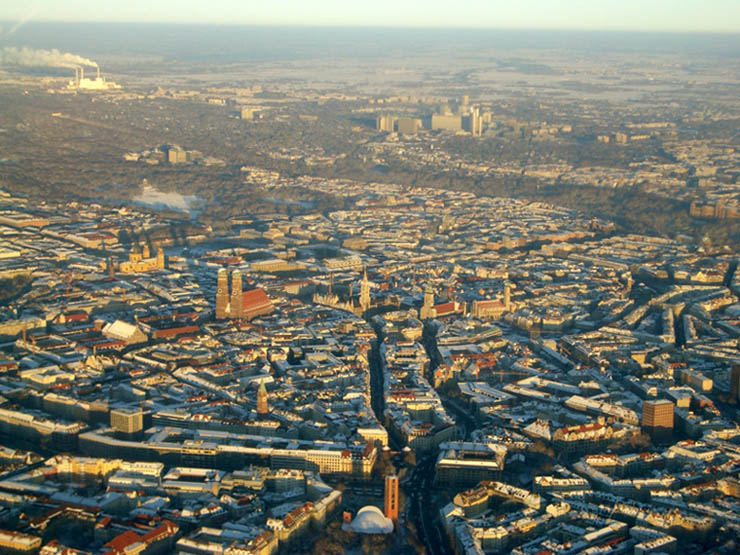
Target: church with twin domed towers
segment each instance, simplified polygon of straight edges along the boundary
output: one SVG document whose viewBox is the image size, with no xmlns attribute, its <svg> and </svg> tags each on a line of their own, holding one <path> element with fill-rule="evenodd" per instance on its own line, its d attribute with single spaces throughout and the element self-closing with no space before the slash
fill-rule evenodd
<svg viewBox="0 0 740 555">
<path fill-rule="evenodd" d="M 273 303 L 263 289 L 258 288 L 243 292 L 242 274 L 240 270 L 231 271 L 231 290 L 229 290 L 229 273 L 224 267 L 218 271 L 217 279 L 216 314 L 216 319 L 246 320 L 248 321 L 263 315 L 270 314 L 274 309 Z"/>
</svg>

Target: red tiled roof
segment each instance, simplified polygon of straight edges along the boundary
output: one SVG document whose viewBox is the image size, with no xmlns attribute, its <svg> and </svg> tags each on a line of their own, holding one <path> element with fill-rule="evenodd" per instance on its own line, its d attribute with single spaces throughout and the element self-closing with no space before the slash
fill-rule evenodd
<svg viewBox="0 0 740 555">
<path fill-rule="evenodd" d="M 121 553 L 129 546 L 142 540 L 139 535 L 132 531 L 126 531 L 105 544 L 104 547 L 110 548 L 110 553 Z"/>
<path fill-rule="evenodd" d="M 130 530 L 125 532 L 114 538 L 103 546 L 110 549 L 105 555 L 114 555 L 123 554 L 129 546 L 140 542 L 149 545 L 167 538 L 175 534 L 180 529 L 173 523 L 165 519 L 158 528 L 152 530 L 141 536 Z"/>
<path fill-rule="evenodd" d="M 78 322 L 87 321 L 88 317 L 87 313 L 83 312 L 74 312 L 72 313 L 68 313 L 64 315 L 67 322 Z"/>
<path fill-rule="evenodd" d="M 271 301 L 263 289 L 255 289 L 243 293 L 243 309 L 245 310 L 252 309 L 266 305 L 272 305 Z"/>
<path fill-rule="evenodd" d="M 163 539 L 174 534 L 179 528 L 173 523 L 169 521 L 165 520 L 162 525 L 146 534 L 142 536 L 142 540 L 149 544 Z"/>
</svg>

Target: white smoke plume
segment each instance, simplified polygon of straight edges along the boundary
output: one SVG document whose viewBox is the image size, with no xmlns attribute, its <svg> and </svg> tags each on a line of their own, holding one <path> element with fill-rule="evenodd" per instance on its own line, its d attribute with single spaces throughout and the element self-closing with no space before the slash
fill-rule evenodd
<svg viewBox="0 0 740 555">
<path fill-rule="evenodd" d="M 73 68 L 83 66 L 94 67 L 98 67 L 97 63 L 86 58 L 69 53 L 63 53 L 56 49 L 48 50 L 38 50 L 27 48 L 5 47 L 0 52 L 0 65 L 12 65 L 19 66 Z"/>
</svg>

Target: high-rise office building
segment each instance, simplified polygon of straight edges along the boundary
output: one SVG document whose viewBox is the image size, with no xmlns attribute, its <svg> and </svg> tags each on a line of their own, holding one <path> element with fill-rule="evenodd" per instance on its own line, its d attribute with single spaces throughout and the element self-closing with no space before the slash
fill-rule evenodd
<svg viewBox="0 0 740 555">
<path fill-rule="evenodd" d="M 119 409 L 114 409 L 110 411 L 110 425 L 117 431 L 126 434 L 134 434 L 140 432 L 143 428 L 143 411 L 139 408 L 121 408 Z"/>
<path fill-rule="evenodd" d="M 650 400 L 643 403 L 642 418 L 642 428 L 655 439 L 662 439 L 670 437 L 673 429 L 674 421 L 674 406 L 672 402 L 667 400 Z"/>
<path fill-rule="evenodd" d="M 391 116 L 386 114 L 377 116 L 376 121 L 376 129 L 380 131 L 389 132 L 394 132 L 394 118 Z"/>
<path fill-rule="evenodd" d="M 440 114 L 433 114 L 431 120 L 431 130 L 446 130 L 457 131 L 462 130 L 462 115 Z"/>
<path fill-rule="evenodd" d="M 475 107 L 477 108 L 472 108 L 469 114 L 464 116 L 462 120 L 463 125 L 463 129 L 470 132 L 474 136 L 482 136 L 482 129 L 483 119 L 480 113 L 479 108 Z"/>
<path fill-rule="evenodd" d="M 170 147 L 168 151 L 168 162 L 171 164 L 180 164 L 188 162 L 188 155 L 187 151 L 183 150 L 178 147 Z"/>
<path fill-rule="evenodd" d="M 416 118 L 406 117 L 400 117 L 397 121 L 397 127 L 398 133 L 405 134 L 416 134 L 421 126 L 421 120 Z"/>
<path fill-rule="evenodd" d="M 384 508 L 384 515 L 395 522 L 398 520 L 399 508 L 399 498 L 398 493 L 399 489 L 398 484 L 398 476 L 394 475 L 390 475 L 385 477 Z"/>
<path fill-rule="evenodd" d="M 471 115 L 471 120 L 472 128 L 471 133 L 475 136 L 482 136 L 482 127 L 483 119 L 480 113 L 479 108 L 473 108 Z"/>
</svg>

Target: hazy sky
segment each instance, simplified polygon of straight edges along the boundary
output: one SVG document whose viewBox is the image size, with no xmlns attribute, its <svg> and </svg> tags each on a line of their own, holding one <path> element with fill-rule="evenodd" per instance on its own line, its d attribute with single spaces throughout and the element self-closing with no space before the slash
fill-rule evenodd
<svg viewBox="0 0 740 555">
<path fill-rule="evenodd" d="M 12 0 L 0 2 L 0 20 L 16 22 L 29 21 L 95 21 L 250 24 L 267 25 L 305 25 L 415 27 L 447 27 L 616 30 L 740 32 L 740 0 L 323 0 Z"/>
</svg>

